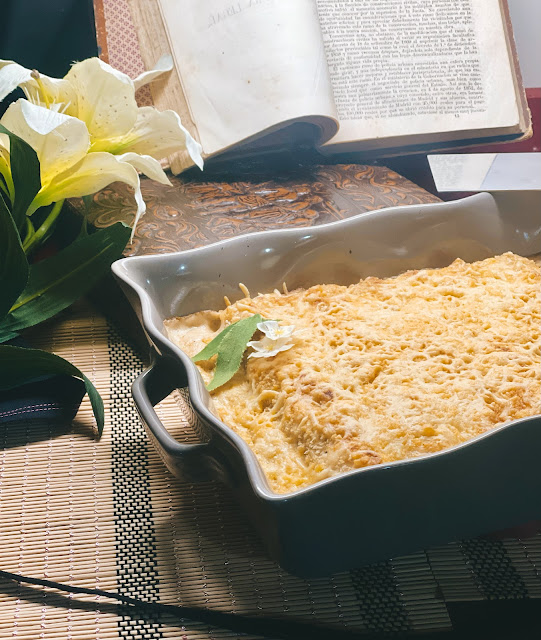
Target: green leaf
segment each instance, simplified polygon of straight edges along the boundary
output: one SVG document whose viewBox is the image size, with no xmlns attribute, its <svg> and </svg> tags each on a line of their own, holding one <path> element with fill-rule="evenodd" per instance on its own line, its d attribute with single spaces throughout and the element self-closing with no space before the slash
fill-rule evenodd
<svg viewBox="0 0 541 640">
<path fill-rule="evenodd" d="M 55 374 L 64 374 L 83 379 L 91 403 L 99 434 L 101 436 L 104 425 L 104 407 L 103 402 L 98 392 L 90 380 L 75 366 L 57 355 L 42 350 L 4 345 L 0 345 L 0 391 L 9 390 L 30 382 L 44 375 Z"/>
<path fill-rule="evenodd" d="M 81 221 L 81 226 L 79 232 L 76 239 L 80 238 L 85 237 L 89 235 L 88 228 L 88 222 L 86 217 L 83 217 Z"/>
<path fill-rule="evenodd" d="M 15 332 L 2 332 L 0 336 L 0 344 L 8 341 L 19 336 L 19 334 Z"/>
<path fill-rule="evenodd" d="M 228 326 L 221 332 L 201 351 L 192 358 L 193 363 L 209 359 L 217 354 L 216 366 L 213 378 L 207 386 L 207 390 L 211 391 L 221 386 L 230 380 L 239 368 L 248 343 L 257 329 L 257 324 L 263 321 L 261 314 L 257 314 L 238 321 Z"/>
<path fill-rule="evenodd" d="M 85 210 L 85 214 L 88 214 L 94 202 L 94 197 L 93 193 L 88 195 L 82 196 L 82 199 L 84 204 Z"/>
<path fill-rule="evenodd" d="M 8 199 L 10 202 L 9 191 L 5 177 L 0 173 L 0 198 L 4 197 Z"/>
<path fill-rule="evenodd" d="M 31 266 L 28 284 L 13 306 L 10 313 L 0 324 L 0 342 L 4 341 L 4 334 L 16 332 L 35 325 L 55 315 L 86 293 L 108 272 L 112 262 L 120 256 L 130 237 L 131 229 L 122 223 L 117 223 L 87 236 L 78 239 L 57 254 Z"/>
<path fill-rule="evenodd" d="M 202 351 L 195 355 L 191 358 L 194 363 L 201 361 L 204 361 L 209 359 L 218 353 L 218 349 L 224 339 L 228 334 L 232 329 L 233 331 L 237 323 L 232 323 L 232 324 L 223 329 L 210 343 L 206 345 Z"/>
<path fill-rule="evenodd" d="M 11 216 L 9 202 L 9 197 L 0 190 L 0 210 L 6 210 Z M 0 178 L 0 182 L 2 178 L 2 176 L 1 175 Z"/>
<path fill-rule="evenodd" d="M 84 207 L 84 213 L 82 217 L 81 228 L 80 227 L 79 237 L 83 236 L 88 234 L 88 217 L 92 206 L 94 202 L 94 194 L 90 194 L 88 195 L 82 196 Z"/>
<path fill-rule="evenodd" d="M 27 284 L 29 272 L 29 266 L 13 219 L 0 193 L 0 320 L 6 315 Z"/>
<path fill-rule="evenodd" d="M 10 157 L 11 171 L 15 192 L 15 197 L 12 210 L 12 215 L 18 230 L 21 231 L 25 223 L 26 211 L 41 187 L 40 172 L 40 164 L 35 150 L 27 143 L 0 124 L 0 132 L 8 135 L 10 139 Z"/>
</svg>

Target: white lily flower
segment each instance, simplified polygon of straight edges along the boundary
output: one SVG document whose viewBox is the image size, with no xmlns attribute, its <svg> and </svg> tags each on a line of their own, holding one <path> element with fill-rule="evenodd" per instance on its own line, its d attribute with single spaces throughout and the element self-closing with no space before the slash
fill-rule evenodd
<svg viewBox="0 0 541 640">
<path fill-rule="evenodd" d="M 146 206 L 141 195 L 139 175 L 137 171 L 132 165 L 118 160 L 114 155 L 104 152 L 86 154 L 83 159 L 62 173 L 56 174 L 53 181 L 46 184 L 40 190 L 29 207 L 29 215 L 41 207 L 71 197 L 80 197 L 97 192 L 113 182 L 118 181 L 124 182 L 133 188 L 137 207 L 136 218 L 133 229 L 141 215 L 145 212 Z"/>
<path fill-rule="evenodd" d="M 136 122 L 128 132 L 115 138 L 103 139 L 92 139 L 92 151 L 107 150 L 116 154 L 130 152 L 149 155 L 157 159 L 165 157 L 185 147 L 192 159 L 202 170 L 203 160 L 201 154 L 201 147 L 183 126 L 177 113 L 171 110 L 160 112 L 152 107 L 139 107 Z"/>
<path fill-rule="evenodd" d="M 132 165 L 136 169 L 150 178 L 162 184 L 172 186 L 170 181 L 159 162 L 150 156 L 146 155 L 140 155 L 136 153 L 129 152 L 121 155 L 114 155 L 118 160 Z"/>
<path fill-rule="evenodd" d="M 12 61 L 4 60 L 0 60 L 0 101 L 2 100 L 19 86 L 31 81 L 31 71 Z"/>
<path fill-rule="evenodd" d="M 11 104 L 0 121 L 8 130 L 21 138 L 35 150 L 40 163 L 41 182 L 43 186 L 51 181 L 55 175 L 64 171 L 79 161 L 88 153 L 90 146 L 90 139 L 88 131 L 84 123 L 77 119 L 33 104 L 23 99 Z"/>
<path fill-rule="evenodd" d="M 76 96 L 75 104 L 69 108 L 69 114 L 74 116 L 85 122 L 93 141 L 102 139 L 113 138 L 126 133 L 132 128 L 136 121 L 138 108 L 135 98 L 135 89 L 133 81 L 125 74 L 114 69 L 104 62 L 97 58 L 89 58 L 72 66 L 65 78 L 73 90 Z"/>
<path fill-rule="evenodd" d="M 276 355 L 279 353 L 287 350 L 294 346 L 294 342 L 288 342 L 288 337 L 274 339 L 264 336 L 261 340 L 248 342 L 247 346 L 251 347 L 255 350 L 249 354 L 248 358 L 252 358 L 271 357 Z"/>
<path fill-rule="evenodd" d="M 163 55 L 153 69 L 142 73 L 134 80 L 97 58 L 91 58 L 74 64 L 64 79 L 52 78 L 26 68 L 12 61 L 0 60 L 0 101 L 19 86 L 23 89 L 29 101 L 58 111 L 58 105 L 71 107 L 68 114 L 84 120 L 92 134 L 92 118 L 85 110 L 89 105 L 88 97 L 93 96 L 97 111 L 111 118 L 111 107 L 119 106 L 119 102 L 106 105 L 112 94 L 118 99 L 124 93 L 124 100 L 129 106 L 127 117 L 129 129 L 134 123 L 137 106 L 134 97 L 135 90 L 154 80 L 167 71 L 173 70 L 172 56 Z M 120 130 L 125 132 L 126 126 L 121 119 Z M 78 96 L 82 97 L 82 104 L 78 105 Z M 98 85 L 92 85 L 98 79 Z M 115 109 L 117 113 L 121 110 Z M 100 119 L 99 114 L 96 119 Z"/>
<path fill-rule="evenodd" d="M 10 106 L 1 121 L 4 126 L 30 144 L 39 157 L 42 186 L 28 210 L 29 216 L 38 208 L 69 197 L 78 197 L 94 193 L 115 181 L 125 182 L 134 189 L 137 208 L 133 229 L 146 208 L 140 190 L 139 171 L 163 184 L 171 184 L 158 160 L 177 151 L 186 150 L 197 165 L 202 169 L 201 147 L 182 125 L 178 114 L 172 111 L 160 112 L 152 107 L 138 107 L 135 98 L 135 90 L 173 68 L 171 56 L 163 56 L 152 71 L 142 73 L 134 80 L 95 57 L 75 64 L 63 79 L 50 78 L 10 61 L 0 60 L 0 101 L 18 86 L 22 87 L 28 100 L 20 100 Z M 7 147 L 3 143 L 0 147 L 0 172 L 4 178 L 11 198 L 13 190 Z"/>
<path fill-rule="evenodd" d="M 133 80 L 134 85 L 136 90 L 153 81 L 165 73 L 171 71 L 174 67 L 172 56 L 168 54 L 164 54 L 157 62 L 152 70 L 143 72 Z"/>
<path fill-rule="evenodd" d="M 8 95 L 18 87 L 22 88 L 28 100 L 34 104 L 47 107 L 57 111 L 66 107 L 69 103 L 73 102 L 75 97 L 69 83 L 64 79 L 52 78 L 48 76 L 39 74 L 12 61 L 0 60 L 0 102 Z"/>
<path fill-rule="evenodd" d="M 295 330 L 295 325 L 283 326 L 279 325 L 278 321 L 273 320 L 269 320 L 257 324 L 257 329 L 264 333 L 269 339 L 276 340 L 280 338 L 287 338 L 291 336 Z"/>
<path fill-rule="evenodd" d="M 97 58 L 91 58 L 74 64 L 64 79 L 55 79 L 35 73 L 13 62 L 0 60 L 0 101 L 17 86 L 21 86 L 32 103 L 76 117 L 85 123 L 90 135 L 91 151 L 106 151 L 116 155 L 130 152 L 148 155 L 158 160 L 175 152 L 186 149 L 195 163 L 202 169 L 201 147 L 181 124 L 178 114 L 171 111 L 160 112 L 153 107 L 138 107 L 135 98 L 135 90 L 173 68 L 171 56 L 163 56 L 153 70 L 142 73 L 134 80 Z"/>
<path fill-rule="evenodd" d="M 79 197 L 94 193 L 115 181 L 125 182 L 134 189 L 137 208 L 135 224 L 145 210 L 145 205 L 141 195 L 138 171 L 131 163 L 123 161 L 112 154 L 104 152 L 88 153 L 90 145 L 90 137 L 85 124 L 78 119 L 68 115 L 49 110 L 20 99 L 9 107 L 0 121 L 8 130 L 17 135 L 33 147 L 37 154 L 40 164 L 41 188 L 28 209 L 29 216 L 38 208 L 71 197 Z"/>
</svg>

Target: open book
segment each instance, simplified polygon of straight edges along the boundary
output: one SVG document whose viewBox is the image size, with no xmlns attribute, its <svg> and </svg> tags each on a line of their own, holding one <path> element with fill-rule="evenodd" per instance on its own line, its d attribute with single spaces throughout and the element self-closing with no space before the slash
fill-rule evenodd
<svg viewBox="0 0 541 640">
<path fill-rule="evenodd" d="M 372 156 L 441 149 L 483 142 L 513 140 L 531 134 L 531 122 L 520 77 L 505 0 L 129 0 L 144 60 L 149 69 L 163 53 L 172 52 L 176 73 L 153 87 L 153 98 L 158 109 L 174 108 L 194 137 L 200 141 L 206 158 L 229 151 L 247 152 L 269 147 L 302 134 L 323 152 L 368 151 Z M 180 154 L 170 160 L 173 172 L 178 173 L 192 164 L 188 157 Z"/>
</svg>

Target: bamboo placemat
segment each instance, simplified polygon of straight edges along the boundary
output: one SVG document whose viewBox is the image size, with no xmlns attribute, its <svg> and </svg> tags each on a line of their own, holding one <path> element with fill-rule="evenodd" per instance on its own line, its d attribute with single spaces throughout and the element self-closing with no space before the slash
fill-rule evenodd
<svg viewBox="0 0 541 640">
<path fill-rule="evenodd" d="M 541 598 L 541 533 L 525 540 L 468 540 L 324 579 L 304 580 L 288 575 L 267 558 L 254 532 L 226 489 L 215 483 L 181 484 L 168 473 L 147 439 L 131 400 L 130 385 L 144 367 L 142 360 L 104 320 L 86 305 L 80 305 L 28 336 L 34 346 L 55 351 L 82 369 L 97 384 L 106 405 L 106 427 L 101 441 L 94 440 L 92 415 L 86 399 L 73 424 L 60 430 L 35 421 L 1 431 L 0 476 L 0 569 L 68 584 L 116 591 L 150 601 L 202 607 L 248 615 L 287 616 L 366 632 L 394 632 L 441 631 L 453 628 L 447 608 L 451 602 Z M 238 633 L 164 615 L 140 616 L 134 610 L 122 609 L 96 596 L 65 596 L 52 591 L 0 580 L 0 638 L 56 639 L 179 638 L 185 639 L 236 638 Z M 187 409 L 179 393 L 169 398 L 158 407 L 161 417 L 178 439 L 194 440 Z"/>
</svg>

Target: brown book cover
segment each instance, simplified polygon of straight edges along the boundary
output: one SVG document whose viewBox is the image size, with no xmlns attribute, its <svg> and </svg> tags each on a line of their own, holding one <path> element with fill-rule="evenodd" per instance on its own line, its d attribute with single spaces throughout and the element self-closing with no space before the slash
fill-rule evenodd
<svg viewBox="0 0 541 640">
<path fill-rule="evenodd" d="M 279 155 L 279 160 L 272 163 L 252 160 L 213 167 L 203 172 L 193 170 L 181 176 L 170 176 L 173 186 L 165 186 L 142 177 L 142 193 L 148 209 L 138 224 L 133 243 L 127 247 L 125 255 L 138 255 L 170 252 L 193 248 L 246 233 L 289 226 L 302 227 L 330 222 L 376 209 L 395 206 L 437 202 L 438 198 L 386 167 L 350 164 L 326 165 L 303 163 L 293 157 L 288 159 Z M 93 226 L 102 227 L 121 221 L 131 224 L 135 213 L 133 193 L 127 185 L 117 183 L 95 195 L 86 215 Z M 81 200 L 72 200 L 71 205 L 81 216 L 85 210 Z"/>
</svg>

